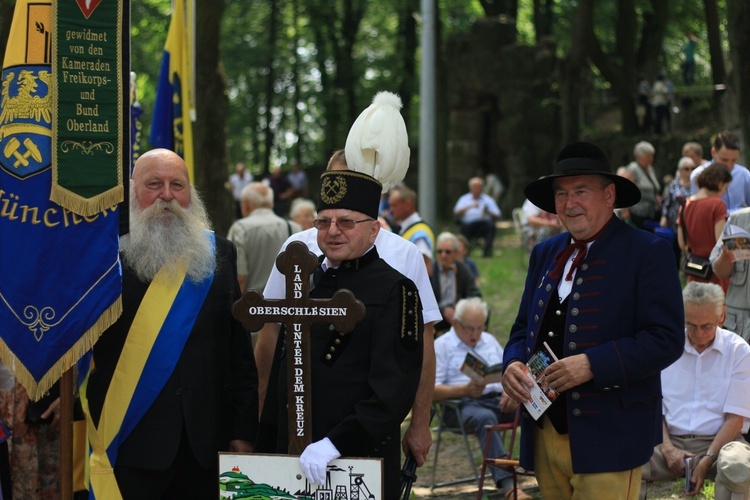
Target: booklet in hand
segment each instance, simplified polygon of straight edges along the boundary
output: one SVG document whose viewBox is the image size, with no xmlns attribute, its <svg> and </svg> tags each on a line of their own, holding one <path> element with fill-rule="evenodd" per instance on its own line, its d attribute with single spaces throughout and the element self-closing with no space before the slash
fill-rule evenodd
<svg viewBox="0 0 750 500">
<path fill-rule="evenodd" d="M 543 373 L 550 364 L 558 360 L 545 341 L 543 342 L 546 351 L 539 351 L 535 352 L 523 368 L 527 376 L 536 383 L 529 390 L 531 401 L 525 401 L 524 406 L 531 416 L 536 420 L 546 411 L 555 399 L 559 396 L 559 392 L 549 386 Z"/>
<path fill-rule="evenodd" d="M 478 383 L 491 383 L 500 382 L 502 378 L 502 363 L 498 363 L 493 365 L 488 366 L 485 362 L 469 352 L 467 353 L 463 364 L 460 371 L 465 374 Z"/>
<path fill-rule="evenodd" d="M 728 252 L 728 255 L 731 262 L 735 262 L 750 259 L 750 233 L 738 226 L 734 225 L 728 225 L 722 236 L 722 240 Z"/>
</svg>

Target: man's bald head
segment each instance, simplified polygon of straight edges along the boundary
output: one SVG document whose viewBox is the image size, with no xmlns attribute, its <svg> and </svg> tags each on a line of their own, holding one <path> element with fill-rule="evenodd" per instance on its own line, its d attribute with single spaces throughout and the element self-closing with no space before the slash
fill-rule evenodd
<svg viewBox="0 0 750 500">
<path fill-rule="evenodd" d="M 190 182 L 187 167 L 183 159 L 172 151 L 165 149 L 153 149 L 140 156 L 136 162 L 132 177 L 132 182 L 134 186 L 134 194 L 141 208 L 146 208 L 152 205 L 157 198 L 166 201 L 176 200 L 184 209 L 190 205 Z"/>
</svg>

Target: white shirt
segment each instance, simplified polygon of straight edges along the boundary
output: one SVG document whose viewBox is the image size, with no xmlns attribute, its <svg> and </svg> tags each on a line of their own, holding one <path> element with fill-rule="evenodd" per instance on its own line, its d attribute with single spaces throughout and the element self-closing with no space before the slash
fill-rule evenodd
<svg viewBox="0 0 750 500">
<path fill-rule="evenodd" d="M 229 182 L 232 188 L 232 193 L 235 200 L 240 201 L 241 197 L 242 189 L 253 181 L 253 175 L 248 171 L 244 171 L 243 175 L 241 176 L 236 172 L 231 175 L 229 179 Z"/>
<path fill-rule="evenodd" d="M 400 236 L 388 231 L 380 230 L 376 238 L 375 245 L 381 258 L 392 267 L 414 282 L 418 289 L 423 310 L 424 324 L 440 321 L 442 317 L 433 292 L 423 257 L 415 245 Z M 274 265 L 264 291 L 264 299 L 283 299 L 286 294 L 286 283 L 284 275 Z M 291 241 L 300 241 L 306 244 L 309 250 L 317 255 L 323 255 L 317 243 L 317 231 L 314 227 L 307 230 L 294 234 L 286 240 L 281 249 L 282 252 Z"/>
<path fill-rule="evenodd" d="M 436 358 L 436 372 L 435 385 L 455 386 L 469 384 L 470 378 L 460 370 L 467 353 L 471 352 L 480 358 L 489 366 L 502 362 L 503 356 L 503 350 L 496 338 L 488 332 L 483 332 L 476 346 L 472 348 L 461 340 L 452 327 L 448 332 L 437 338 L 434 345 Z M 492 392 L 503 393 L 502 384 L 498 382 L 485 385 L 483 395 Z"/>
<path fill-rule="evenodd" d="M 468 208 L 461 217 L 462 223 L 466 224 L 480 220 L 489 218 L 484 212 L 491 214 L 496 218 L 500 218 L 501 213 L 494 199 L 488 195 L 482 193 L 478 199 L 470 193 L 466 193 L 459 198 L 454 207 L 454 214 L 465 208 Z M 472 205 L 479 203 L 476 207 Z"/>
<path fill-rule="evenodd" d="M 726 192 L 722 197 L 726 204 L 728 212 L 730 213 L 736 210 L 750 206 L 750 171 L 745 167 L 739 164 L 735 164 L 731 171 L 730 171 L 732 178 Z M 695 168 L 691 174 L 691 190 L 692 194 L 696 194 L 699 190 L 696 183 L 697 176 L 711 164 L 707 163 Z"/>
<path fill-rule="evenodd" d="M 743 433 L 747 432 L 750 415 L 750 346 L 737 334 L 717 327 L 715 340 L 711 346 L 699 354 L 690 344 L 686 336 L 683 354 L 677 361 L 662 371 L 663 413 L 668 426 L 669 434 L 678 436 L 690 434 L 712 436 L 717 434 L 724 422 L 726 413 L 738 414 L 745 419 L 742 429 Z"/>
</svg>

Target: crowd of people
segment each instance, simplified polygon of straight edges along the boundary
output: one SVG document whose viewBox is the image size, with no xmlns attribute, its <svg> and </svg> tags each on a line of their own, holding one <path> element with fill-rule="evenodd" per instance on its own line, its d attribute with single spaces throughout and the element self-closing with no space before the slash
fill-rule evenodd
<svg viewBox="0 0 750 500">
<path fill-rule="evenodd" d="M 363 318 L 349 333 L 324 322 L 310 326 L 312 433 L 298 460 L 308 485 L 325 484 L 329 462 L 342 456 L 383 458 L 383 499 L 399 497 L 402 451 L 422 466 L 431 447 L 430 406 L 443 399 L 459 400 L 459 410 L 445 424 L 463 423 L 496 458 L 505 455 L 502 441 L 485 426 L 521 419 L 520 466 L 534 472 L 543 498 L 644 498 L 650 481 L 689 476 L 686 492 L 696 494 L 707 478 L 716 482 L 716 498 L 749 498 L 750 448 L 745 439 L 750 419 L 750 291 L 747 261 L 736 259 L 721 239 L 732 227 L 750 231 L 750 173 L 738 163 L 739 140 L 726 130 L 711 140 L 711 161 L 704 160 L 699 143 L 685 143 L 672 181 L 656 177 L 654 145 L 644 141 L 635 144 L 632 162 L 616 174 L 602 148 L 587 142 L 570 143 L 558 153 L 553 172 L 525 186 L 524 220 L 534 235 L 525 285 L 506 346 L 499 345 L 471 250 L 490 260 L 501 210 L 480 177 L 473 177 L 453 208 L 456 231 L 438 231 L 419 215 L 417 191 L 403 183 L 385 184 L 360 164 L 349 164 L 344 150 L 333 153 L 313 201 L 304 171 L 296 166 L 287 175 L 276 168 L 266 182 L 255 182 L 240 163 L 227 184 L 241 213 L 225 238 L 212 232 L 204 206 L 179 155 L 161 148 L 141 155 L 133 172 L 130 196 L 130 233 L 122 238 L 123 313 L 94 346 L 92 367 L 80 392 L 89 438 L 90 490 L 99 498 L 209 498 L 217 492 L 217 453 L 286 453 L 288 448 L 287 395 L 291 333 L 279 323 L 267 322 L 256 332 L 246 331 L 232 307 L 246 290 L 262 290 L 265 300 L 287 300 L 287 279 L 277 263 L 293 242 L 302 242 L 318 259 L 310 284 L 312 300 L 332 299 L 340 289 L 350 290 L 365 306 Z M 19 492 L 55 492 L 54 469 L 37 463 L 32 485 L 18 481 L 30 404 L 10 377 L 0 387 L 4 422 L 14 422 L 10 467 Z M 548 389 L 559 395 L 540 414 L 529 412 L 537 382 L 528 375 L 527 362 L 539 354 L 552 358 L 543 373 Z M 503 363 L 502 382 L 478 383 L 461 369 L 468 352 L 488 365 Z M 707 277 L 689 276 L 682 290 L 678 256 L 688 252 L 705 257 L 712 269 Z M 506 497 L 529 498 L 507 470 L 492 469 L 494 484 Z M 42 461 L 42 443 L 54 438 L 59 411 L 58 400 L 42 416 L 53 424 L 34 432 Z M 409 412 L 412 416 L 403 438 L 399 427 Z"/>
</svg>

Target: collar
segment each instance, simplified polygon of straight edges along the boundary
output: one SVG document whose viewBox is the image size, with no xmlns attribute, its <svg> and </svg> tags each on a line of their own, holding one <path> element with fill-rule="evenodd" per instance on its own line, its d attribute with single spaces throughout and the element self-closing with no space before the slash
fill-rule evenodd
<svg viewBox="0 0 750 500">
<path fill-rule="evenodd" d="M 367 266 L 373 262 L 379 259 L 379 255 L 375 246 L 373 244 L 363 255 L 357 258 L 343 261 L 337 268 L 338 269 L 357 271 Z M 325 271 L 331 267 L 330 262 L 327 257 L 321 255 L 321 268 Z"/>
<path fill-rule="evenodd" d="M 419 212 L 415 212 L 400 222 L 401 227 L 400 234 L 404 234 L 402 233 L 411 226 L 421 221 L 422 220 L 418 213 Z"/>
<path fill-rule="evenodd" d="M 468 351 L 474 351 L 480 348 L 484 343 L 484 331 L 480 336 L 479 340 L 476 345 L 477 346 L 472 347 L 468 345 L 462 341 L 453 327 L 452 327 L 443 335 L 447 335 L 449 337 L 447 339 L 452 346 L 458 348 L 462 348 Z"/>
<path fill-rule="evenodd" d="M 684 352 L 697 356 L 703 355 L 715 349 L 721 356 L 728 352 L 728 339 L 727 335 L 736 335 L 735 333 L 725 330 L 720 327 L 717 327 L 716 334 L 713 343 L 700 354 L 691 344 L 685 330 Z"/>
<path fill-rule="evenodd" d="M 440 262 L 436 262 L 437 266 L 438 266 L 438 270 L 440 273 L 444 273 L 448 271 L 456 271 L 456 267 L 455 261 L 452 267 L 444 267 Z"/>
</svg>

